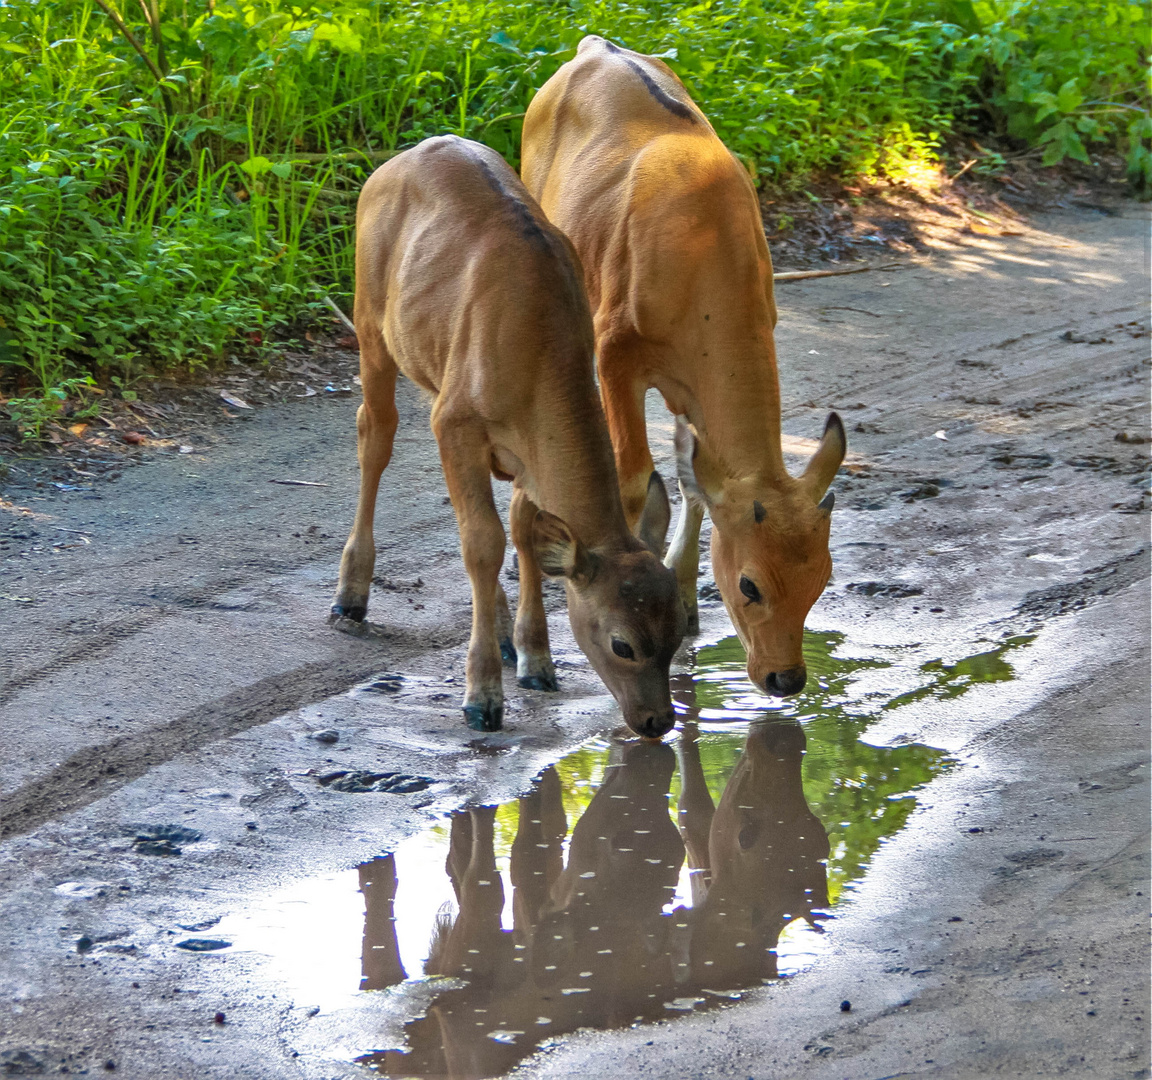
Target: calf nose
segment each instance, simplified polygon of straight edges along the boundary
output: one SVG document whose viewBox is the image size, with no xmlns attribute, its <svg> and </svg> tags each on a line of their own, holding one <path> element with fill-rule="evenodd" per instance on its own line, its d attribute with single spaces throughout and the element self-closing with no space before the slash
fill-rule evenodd
<svg viewBox="0 0 1152 1080">
<path fill-rule="evenodd" d="M 770 695 L 783 697 L 793 695 L 801 691 L 806 683 L 806 669 L 805 665 L 800 666 L 782 671 L 768 674 L 765 679 L 765 688 Z"/>
<path fill-rule="evenodd" d="M 673 710 L 669 709 L 662 712 L 642 713 L 634 727 L 635 732 L 646 738 L 658 739 L 672 729 L 675 723 L 675 716 Z"/>
</svg>

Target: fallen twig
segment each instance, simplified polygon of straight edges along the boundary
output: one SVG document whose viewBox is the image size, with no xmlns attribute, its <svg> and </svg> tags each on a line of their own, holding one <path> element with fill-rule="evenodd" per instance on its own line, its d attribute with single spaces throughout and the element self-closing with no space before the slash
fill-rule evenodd
<svg viewBox="0 0 1152 1080">
<path fill-rule="evenodd" d="M 797 271 L 778 273 L 773 275 L 773 281 L 792 281 L 852 274 L 870 271 L 874 267 L 868 266 L 854 268 L 831 270 Z"/>
<path fill-rule="evenodd" d="M 973 158 L 965 163 L 958 172 L 949 178 L 950 182 L 954 182 L 967 172 L 972 166 L 976 164 L 978 160 L 977 158 Z"/>
<path fill-rule="evenodd" d="M 327 294 L 323 294 L 323 302 L 331 309 L 338 318 L 353 335 L 357 333 L 353 322 Z"/>
<path fill-rule="evenodd" d="M 288 479 L 272 479 L 267 482 L 287 486 L 324 487 L 330 486 L 327 483 Z"/>
</svg>

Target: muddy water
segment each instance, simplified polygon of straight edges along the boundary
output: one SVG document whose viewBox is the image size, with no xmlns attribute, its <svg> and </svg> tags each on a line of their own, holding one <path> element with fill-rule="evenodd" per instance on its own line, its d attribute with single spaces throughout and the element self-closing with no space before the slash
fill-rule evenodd
<svg viewBox="0 0 1152 1080">
<path fill-rule="evenodd" d="M 730 1004 L 750 989 L 803 970 L 831 945 L 827 927 L 882 843 L 904 826 L 921 787 L 951 763 L 943 752 L 925 745 L 874 746 L 862 738 L 871 722 L 889 708 L 930 697 L 954 697 L 975 683 L 1012 678 L 1009 654 L 1030 639 L 1012 638 L 950 664 L 898 648 L 855 649 L 838 633 L 812 633 L 805 650 L 810 676 L 806 693 L 784 702 L 759 696 L 744 675 L 744 653 L 735 638 L 697 649 L 693 673 L 676 677 L 677 735 L 663 744 L 594 740 L 544 771 L 528 794 L 509 803 L 463 810 L 355 870 L 306 882 L 225 920 L 218 929 L 239 948 L 265 954 L 292 991 L 332 1015 L 355 1011 L 358 1023 L 335 1039 L 334 1056 L 355 1059 L 384 1077 L 498 1077 L 543 1042 L 583 1027 L 625 1026 Z M 365 1009 L 379 1011 L 378 1035 L 365 1021 Z"/>
</svg>

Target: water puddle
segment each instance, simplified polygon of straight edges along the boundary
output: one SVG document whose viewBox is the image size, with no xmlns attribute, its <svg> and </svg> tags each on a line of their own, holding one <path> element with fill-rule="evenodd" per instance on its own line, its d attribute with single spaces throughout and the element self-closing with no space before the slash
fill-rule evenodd
<svg viewBox="0 0 1152 1080">
<path fill-rule="evenodd" d="M 810 688 L 789 701 L 760 697 L 744 675 L 744 653 L 734 637 L 698 650 L 694 674 L 676 677 L 674 689 L 680 721 L 676 738 L 661 744 L 596 740 L 544 771 L 528 794 L 507 804 L 463 810 L 355 870 L 306 881 L 224 920 L 217 929 L 238 948 L 262 953 L 299 1003 L 314 1003 L 330 1018 L 323 1053 L 360 1062 L 383 1077 L 499 1077 L 542 1044 L 582 1027 L 621 1027 L 730 1004 L 754 987 L 804 970 L 830 947 L 826 925 L 860 880 L 877 848 L 905 825 L 920 788 L 951 763 L 943 751 L 921 744 L 874 746 L 860 736 L 884 711 L 906 702 L 956 696 L 977 682 L 1012 678 L 1007 653 L 1030 639 L 1010 639 L 987 651 L 946 664 L 899 649 L 854 650 L 840 634 L 810 633 L 806 650 Z"/>
</svg>

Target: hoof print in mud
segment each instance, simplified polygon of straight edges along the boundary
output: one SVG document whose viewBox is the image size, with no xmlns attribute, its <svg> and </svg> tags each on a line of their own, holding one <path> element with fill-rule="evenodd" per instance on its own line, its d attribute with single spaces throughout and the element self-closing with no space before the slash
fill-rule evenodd
<svg viewBox="0 0 1152 1080">
<path fill-rule="evenodd" d="M 871 597 L 876 596 L 887 598 L 904 598 L 923 595 L 922 587 L 899 584 L 889 584 L 873 581 L 851 583 L 846 586 L 846 591 Z"/>
<path fill-rule="evenodd" d="M 139 854 L 154 856 L 178 856 L 182 854 L 182 848 L 178 845 L 197 842 L 203 837 L 199 831 L 176 825 L 144 825 L 128 827 L 124 834 L 134 836 L 133 850 Z"/>
<path fill-rule="evenodd" d="M 318 776 L 319 783 L 330 790 L 348 793 L 379 792 L 394 794 L 405 794 L 424 790 L 433 783 L 432 779 L 394 772 L 382 773 L 359 771 L 336 770 Z"/>
<path fill-rule="evenodd" d="M 466 725 L 469 729 L 484 732 L 498 731 L 502 729 L 503 707 L 492 708 L 472 705 L 462 707 Z"/>
<path fill-rule="evenodd" d="M 198 938 L 190 938 L 176 944 L 176 948 L 191 952 L 206 952 L 222 950 L 231 947 L 231 942 L 220 939 Z"/>
<path fill-rule="evenodd" d="M 517 683 L 520 688 L 550 692 L 558 692 L 560 688 L 556 676 L 540 675 L 532 675 L 518 678 Z"/>
<path fill-rule="evenodd" d="M 401 691 L 403 684 L 403 676 L 398 674 L 383 674 L 356 688 L 365 692 L 378 693 L 395 693 Z"/>
</svg>

